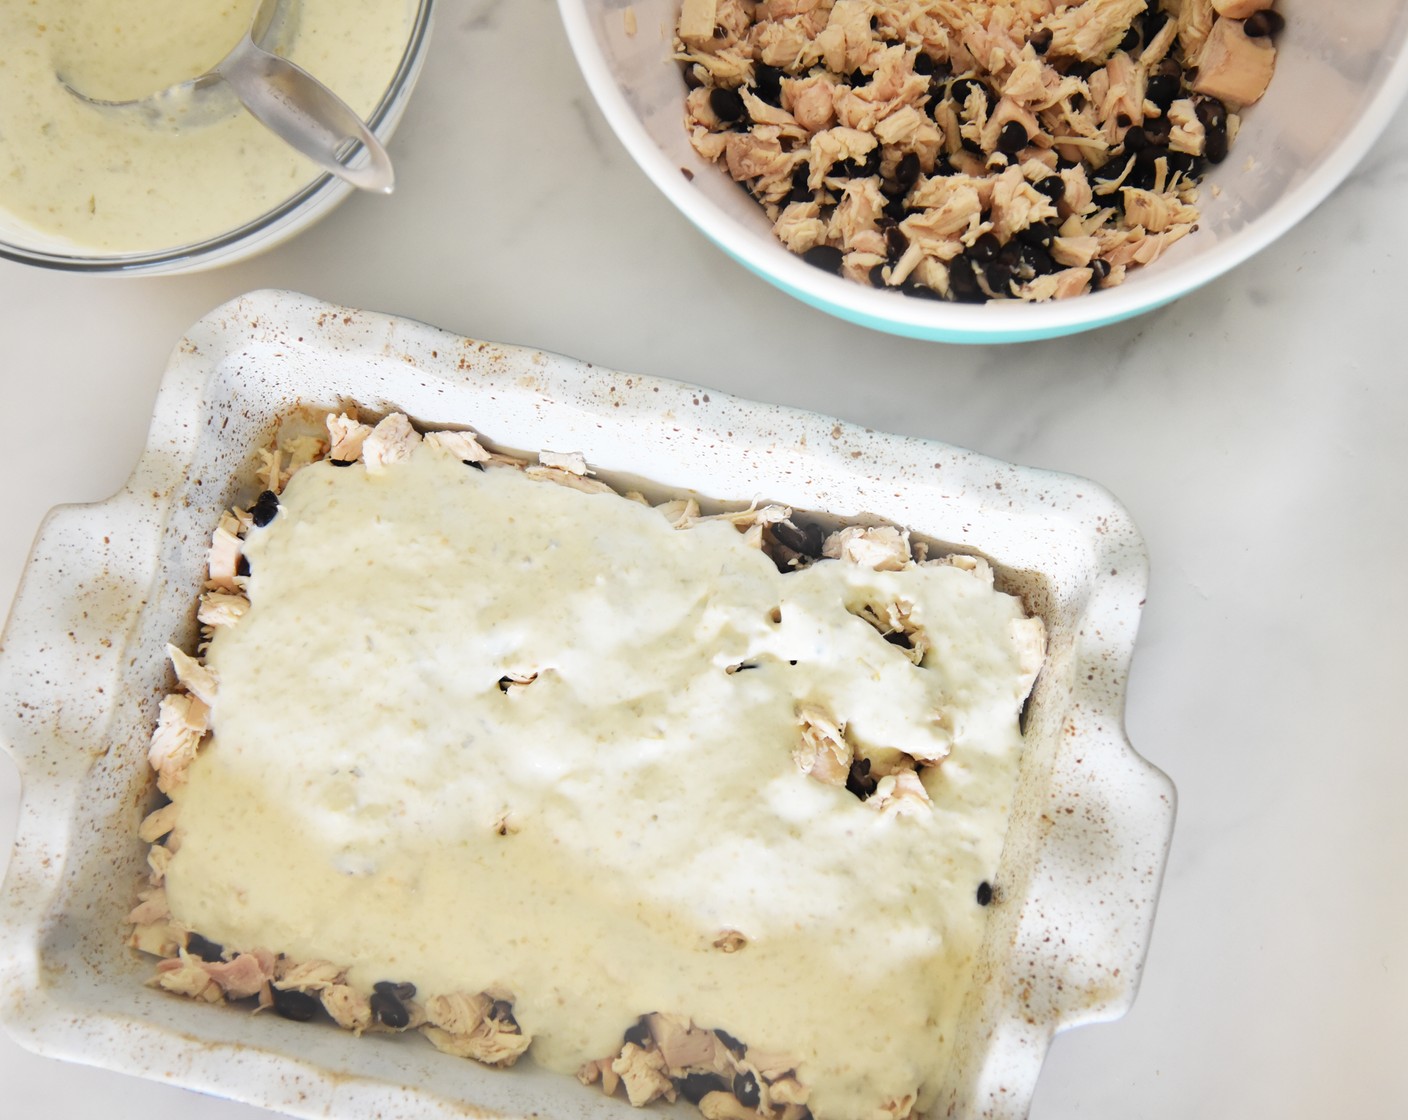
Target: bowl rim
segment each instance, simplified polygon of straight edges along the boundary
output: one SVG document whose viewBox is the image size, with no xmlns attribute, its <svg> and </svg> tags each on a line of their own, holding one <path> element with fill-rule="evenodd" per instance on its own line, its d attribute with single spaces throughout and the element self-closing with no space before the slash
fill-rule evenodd
<svg viewBox="0 0 1408 1120">
<path fill-rule="evenodd" d="M 1364 110 L 1316 168 L 1282 198 L 1205 254 L 1166 266 L 1138 281 L 1067 300 L 1038 303 L 1003 301 L 970 304 L 914 299 L 869 289 L 809 265 L 774 242 L 768 242 L 742 225 L 693 185 L 653 140 L 615 80 L 588 10 L 589 0 L 557 0 L 568 38 L 587 85 L 617 137 L 655 186 L 712 242 L 759 277 L 815 308 L 859 325 L 907 337 L 943 342 L 980 343 L 1033 341 L 1098 328 L 1159 308 L 1213 281 L 1255 255 L 1311 213 L 1351 174 L 1387 127 L 1408 94 L 1408 49 L 1398 52 Z"/>
<path fill-rule="evenodd" d="M 65 253 L 29 248 L 0 239 L 0 259 L 67 272 L 120 275 L 191 270 L 237 259 L 263 247 L 261 234 L 282 241 L 351 193 L 351 186 L 328 172 L 321 172 L 283 202 L 233 229 L 198 242 L 154 250 L 106 254 Z M 437 0 L 420 0 L 398 66 L 366 124 L 378 140 L 386 141 L 394 130 L 422 67 Z"/>
</svg>

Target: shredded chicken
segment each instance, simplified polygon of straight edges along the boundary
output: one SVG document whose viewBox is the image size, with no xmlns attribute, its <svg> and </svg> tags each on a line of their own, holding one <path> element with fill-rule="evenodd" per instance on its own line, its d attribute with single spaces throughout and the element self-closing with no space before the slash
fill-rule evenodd
<svg viewBox="0 0 1408 1120">
<path fill-rule="evenodd" d="M 224 626 L 233 626 L 244 616 L 249 606 L 248 600 L 242 595 L 230 592 L 208 591 L 202 595 L 198 611 L 198 620 L 206 627 L 211 629 Z"/>
<path fill-rule="evenodd" d="M 901 570 L 911 563 L 909 532 L 889 526 L 864 527 L 850 526 L 837 531 L 827 538 L 823 548 L 823 555 L 829 558 L 838 558 L 861 567 L 878 571 Z"/>
<path fill-rule="evenodd" d="M 465 431 L 433 431 L 425 434 L 424 440 L 427 444 L 440 448 L 463 462 L 474 464 L 485 462 L 490 456 L 488 451 L 483 448 L 472 433 Z"/>
<path fill-rule="evenodd" d="M 148 762 L 157 775 L 158 788 L 165 793 L 184 782 L 186 770 L 195 757 L 209 725 L 209 707 L 196 696 L 173 692 L 161 701 L 157 723 L 148 751 Z"/>
<path fill-rule="evenodd" d="M 393 413 L 378 423 L 364 441 L 362 449 L 362 460 L 370 473 L 378 473 L 391 463 L 402 461 L 409 457 L 413 446 L 421 438 L 403 414 Z"/>
<path fill-rule="evenodd" d="M 845 786 L 854 757 L 852 746 L 845 739 L 844 730 L 830 714 L 814 705 L 798 705 L 797 717 L 801 725 L 801 736 L 793 751 L 793 759 L 802 772 L 825 784 L 836 786 Z"/>
<path fill-rule="evenodd" d="M 220 1002 L 225 999 L 243 999 L 258 996 L 273 977 L 274 961 L 273 955 L 262 951 L 236 954 L 230 961 L 205 961 L 182 950 L 178 957 L 161 961 L 157 967 L 154 983 L 165 990 L 210 1002 Z"/>
<path fill-rule="evenodd" d="M 508 1002 L 494 999 L 487 993 L 469 994 L 458 993 L 448 996 L 435 996 L 426 1003 L 427 1024 L 420 1029 L 438 1050 L 497 1066 L 511 1066 L 526 1052 L 532 1037 L 522 1033 L 512 1015 Z"/>
<path fill-rule="evenodd" d="M 326 423 L 331 442 L 328 458 L 338 461 L 352 461 L 361 457 L 363 444 L 372 431 L 371 427 L 356 420 L 344 413 L 336 416 L 328 415 Z"/>
</svg>

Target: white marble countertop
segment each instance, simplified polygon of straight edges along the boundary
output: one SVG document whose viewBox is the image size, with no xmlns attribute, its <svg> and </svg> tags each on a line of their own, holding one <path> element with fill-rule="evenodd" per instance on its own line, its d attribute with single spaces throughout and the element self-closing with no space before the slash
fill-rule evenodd
<svg viewBox="0 0 1408 1120">
<path fill-rule="evenodd" d="M 1151 587 L 1129 694 L 1127 725 L 1136 747 L 1178 783 L 1180 812 L 1142 993 L 1128 1018 L 1057 1039 L 1032 1108 L 1033 1120 L 1275 1116 L 1279 1119 L 1408 1115 L 1408 963 L 1407 750 L 1392 691 L 1408 678 L 1408 587 L 1396 567 L 1408 550 L 1408 390 L 1402 344 L 1408 251 L 1408 119 L 1402 116 L 1351 179 L 1299 228 L 1221 281 L 1153 315 L 1065 341 L 1005 348 L 960 348 L 898 340 L 835 321 L 794 302 L 731 263 L 658 196 L 610 134 L 579 76 L 550 0 L 453 0 L 443 5 L 425 77 L 393 146 L 401 185 L 393 198 L 354 198 L 317 227 L 263 258 L 196 277 L 101 280 L 0 264 L 5 424 L 0 475 L 11 479 L 0 552 L 0 604 L 9 603 L 38 522 L 52 505 L 103 499 L 121 486 L 141 448 L 165 357 L 186 326 L 214 306 L 251 288 L 286 287 L 347 304 L 409 315 L 463 334 L 555 350 L 613 368 L 659 374 L 1096 479 L 1120 496 L 1145 534 L 1152 559 Z M 253 1120 L 268 1113 L 166 1086 L 36 1058 L 0 1034 L 4 1115 L 147 1120 Z M 0 844 L 8 849 L 19 791 L 12 766 L 0 763 Z"/>
</svg>

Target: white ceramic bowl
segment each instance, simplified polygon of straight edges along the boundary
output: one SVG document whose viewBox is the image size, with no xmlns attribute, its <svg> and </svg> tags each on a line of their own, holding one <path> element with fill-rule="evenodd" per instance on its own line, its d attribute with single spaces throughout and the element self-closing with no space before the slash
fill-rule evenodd
<svg viewBox="0 0 1408 1120">
<path fill-rule="evenodd" d="M 277 206 L 231 229 L 191 244 L 157 246 L 144 251 L 112 252 L 80 249 L 16 222 L 0 210 L 0 258 L 66 271 L 115 275 L 144 275 L 195 272 L 231 263 L 265 252 L 319 221 L 356 189 L 333 175 L 321 173 L 311 177 Z M 379 141 L 386 145 L 399 124 L 422 69 L 433 20 L 435 0 L 408 0 L 407 41 L 395 74 L 365 122 Z"/>
<path fill-rule="evenodd" d="M 1097 485 L 1067 476 L 1018 467 L 930 441 L 879 434 L 827 418 L 650 377 L 619 374 L 544 353 L 459 338 L 413 322 L 331 306 L 292 293 L 259 292 L 235 301 L 198 322 L 177 347 L 161 389 L 146 449 L 125 489 L 104 503 L 56 510 L 42 528 L 0 646 L 0 740 L 20 767 L 24 789 L 17 840 L 0 900 L 0 1017 L 19 1042 L 43 1053 L 179 1083 L 304 1116 L 549 1116 L 628 1120 L 629 1106 L 523 1061 L 508 1074 L 439 1053 L 417 1037 L 365 1036 L 181 999 L 143 987 L 154 963 L 124 948 L 124 920 L 146 868 L 136 826 L 154 799 L 145 755 L 159 700 L 171 686 L 163 650 L 169 640 L 189 647 L 212 527 L 224 508 L 255 496 L 257 455 L 283 417 L 356 403 L 375 413 L 399 409 L 430 426 L 470 425 L 501 447 L 579 449 L 600 476 L 713 499 L 768 500 L 852 518 L 866 512 L 992 560 L 1003 582 L 1046 620 L 1051 650 L 1029 708 L 1027 745 L 973 993 L 962 1015 L 952 1068 L 936 1116 L 1022 1118 L 1053 1033 L 1074 1024 L 1116 1017 L 1132 1003 L 1142 968 L 1173 823 L 1173 785 L 1132 750 L 1122 730 L 1125 683 L 1147 579 L 1144 546 L 1124 511 Z"/>
<path fill-rule="evenodd" d="M 575 56 L 602 111 L 624 145 L 657 187 L 710 239 L 745 266 L 793 296 L 841 318 L 895 334 L 949 342 L 1008 342 L 1053 337 L 1112 323 L 1165 304 L 1218 277 L 1266 246 L 1314 209 L 1345 178 L 1383 130 L 1408 91 L 1408 5 L 1404 0 L 1353 0 L 1347 4 L 1278 0 L 1288 25 L 1278 39 L 1278 68 L 1267 95 L 1248 111 L 1229 158 L 1205 177 L 1200 227 L 1149 268 L 1132 270 L 1124 285 L 1047 305 L 1004 302 L 970 305 L 909 298 L 848 282 L 803 263 L 775 242 L 763 211 L 719 169 L 700 158 L 688 141 L 683 124 L 683 82 L 670 48 L 680 0 L 558 0 Z M 625 11 L 633 11 L 635 34 L 629 33 Z"/>
</svg>

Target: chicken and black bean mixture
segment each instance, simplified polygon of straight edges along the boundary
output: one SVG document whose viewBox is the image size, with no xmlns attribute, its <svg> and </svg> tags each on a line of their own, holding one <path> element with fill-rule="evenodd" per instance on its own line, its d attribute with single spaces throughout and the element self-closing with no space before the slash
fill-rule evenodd
<svg viewBox="0 0 1408 1120">
<path fill-rule="evenodd" d="M 685 74 L 687 126 L 697 152 L 718 163 L 763 207 L 780 242 L 810 263 L 864 284 L 926 298 L 966 302 L 1061 299 L 1120 284 L 1130 268 L 1150 264 L 1198 225 L 1198 185 L 1207 167 L 1226 159 L 1244 108 L 1260 99 L 1272 77 L 1283 19 L 1266 0 L 684 0 L 675 47 Z"/>
</svg>

